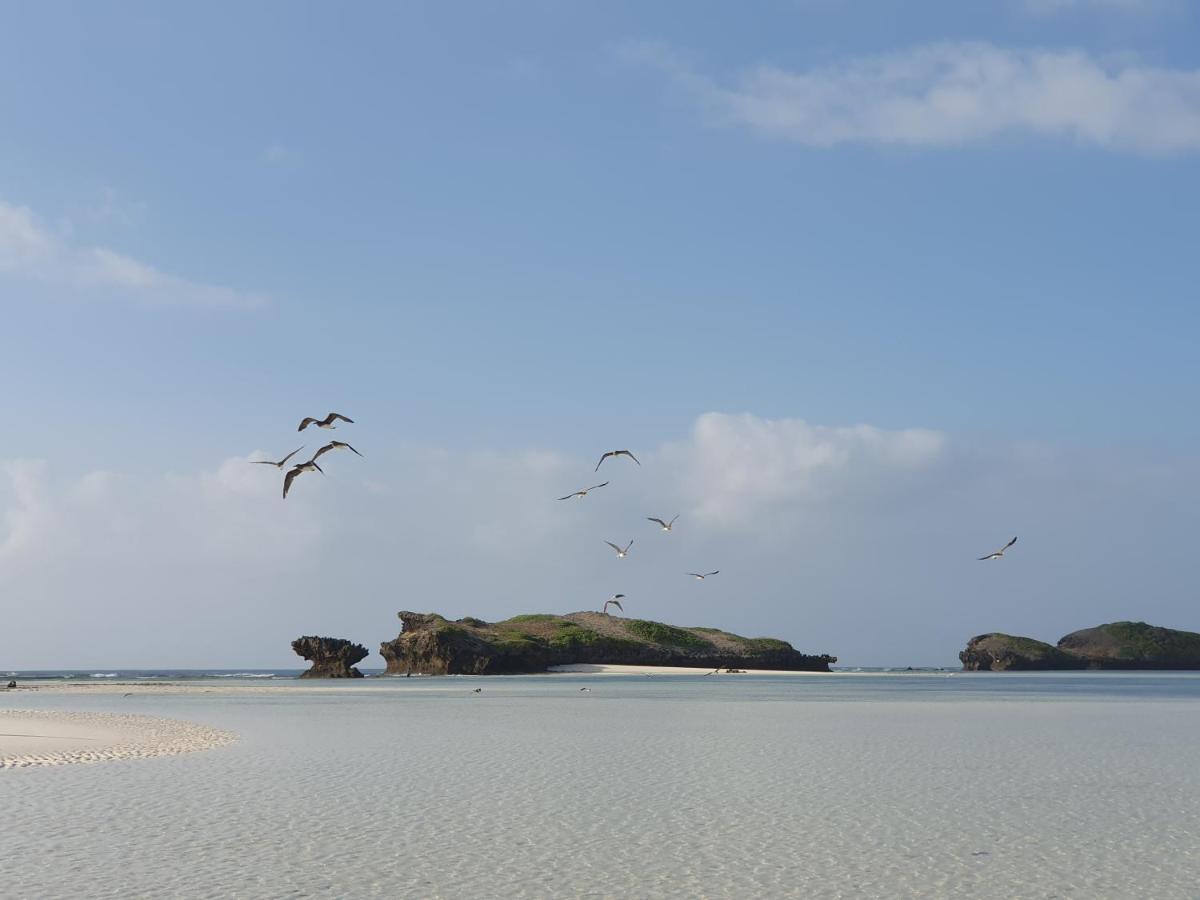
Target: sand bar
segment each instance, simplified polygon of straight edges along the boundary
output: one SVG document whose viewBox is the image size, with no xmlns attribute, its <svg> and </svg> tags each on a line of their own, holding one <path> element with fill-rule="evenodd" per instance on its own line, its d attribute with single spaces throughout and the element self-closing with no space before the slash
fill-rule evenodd
<svg viewBox="0 0 1200 900">
<path fill-rule="evenodd" d="M 0 769 L 61 765 L 159 757 L 210 749 L 236 740 L 232 733 L 189 722 L 142 715 L 32 710 L 0 709 Z"/>
</svg>

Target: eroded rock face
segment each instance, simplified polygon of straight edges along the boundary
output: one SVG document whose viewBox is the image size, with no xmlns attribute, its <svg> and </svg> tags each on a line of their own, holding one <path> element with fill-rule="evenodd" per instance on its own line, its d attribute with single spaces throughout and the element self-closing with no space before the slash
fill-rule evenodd
<svg viewBox="0 0 1200 900">
<path fill-rule="evenodd" d="M 1093 669 L 1159 669 L 1200 670 L 1200 634 L 1153 626 L 1140 622 L 1115 622 L 1077 631 L 1062 637 L 1055 647 L 1031 638 L 994 633 L 977 636 L 969 641 L 966 649 L 958 655 L 966 671 Z"/>
<path fill-rule="evenodd" d="M 1089 668 L 1114 669 L 1200 669 L 1200 634 L 1149 625 L 1143 622 L 1124 621 L 1106 624 L 1070 633 L 1059 640 L 1058 649 L 1077 657 L 1085 659 Z"/>
<path fill-rule="evenodd" d="M 782 670 L 827 671 L 837 657 L 800 654 L 787 642 L 770 639 L 748 639 L 714 629 L 682 628 L 588 611 L 566 615 L 538 614 L 517 616 L 503 622 L 489 623 L 470 617 L 451 622 L 440 615 L 400 611 L 403 631 L 398 637 L 381 645 L 380 652 L 387 663 L 387 674 L 504 674 L 541 672 L 554 665 L 597 663 L 655 666 L 668 665 L 713 668 L 739 667 Z"/>
<path fill-rule="evenodd" d="M 368 655 L 369 651 L 363 646 L 344 639 L 312 636 L 304 636 L 293 641 L 291 646 L 294 652 L 312 663 L 312 667 L 300 675 L 301 678 L 363 678 L 362 673 L 354 666 Z"/>
<path fill-rule="evenodd" d="M 1082 669 L 1086 667 L 1084 663 L 1049 644 L 1030 638 L 997 633 L 989 633 L 971 638 L 965 650 L 959 653 L 959 657 L 965 671 L 1000 671 Z"/>
</svg>

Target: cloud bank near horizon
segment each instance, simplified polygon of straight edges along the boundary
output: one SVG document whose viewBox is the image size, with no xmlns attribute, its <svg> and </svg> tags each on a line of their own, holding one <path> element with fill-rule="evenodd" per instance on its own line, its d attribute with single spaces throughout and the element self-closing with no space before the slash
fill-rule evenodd
<svg viewBox="0 0 1200 900">
<path fill-rule="evenodd" d="M 349 637 L 375 647 L 397 632 L 396 610 L 414 609 L 498 619 L 520 612 L 590 609 L 615 591 L 630 595 L 628 615 L 784 637 L 806 651 L 836 653 L 847 664 L 951 664 L 968 637 L 985 630 L 1010 630 L 1053 640 L 1070 629 L 1128 616 L 1188 629 L 1200 626 L 1178 589 L 1191 565 L 1186 523 L 1199 494 L 1196 460 L 1140 459 L 1030 445 L 988 447 L 932 430 L 821 426 L 795 420 L 707 412 L 686 436 L 640 454 L 644 466 L 611 459 L 596 480 L 587 461 L 549 450 L 464 452 L 412 447 L 330 460 L 327 477 L 304 475 L 287 501 L 279 500 L 280 474 L 233 456 L 207 472 L 143 476 L 92 471 L 65 478 L 37 461 L 7 460 L 0 469 L 0 594 L 6 598 L 6 648 L 0 667 L 293 665 L 287 642 L 304 632 Z M 997 565 L 974 560 L 1017 532 L 1019 550 Z M 577 502 L 553 499 L 606 477 L 612 484 Z M 663 535 L 644 517 L 681 515 L 675 533 Z M 628 560 L 616 561 L 602 541 L 635 542 Z M 683 575 L 701 565 L 723 575 L 700 584 Z"/>
</svg>

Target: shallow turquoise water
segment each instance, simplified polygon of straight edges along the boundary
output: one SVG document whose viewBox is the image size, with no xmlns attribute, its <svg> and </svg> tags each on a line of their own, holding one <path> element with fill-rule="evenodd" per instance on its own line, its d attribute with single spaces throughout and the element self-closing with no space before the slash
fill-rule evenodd
<svg viewBox="0 0 1200 900">
<path fill-rule="evenodd" d="M 338 683 L 214 680 L 214 693 L 151 694 L 21 692 L 0 697 L 6 707 L 146 713 L 198 721 L 237 732 L 241 740 L 228 748 L 171 758 L 1 773 L 0 804 L 6 828 L 0 863 L 0 895 L 7 897 L 675 897 L 1195 897 L 1200 860 L 1200 675 L 1188 673 L 939 674 L 809 676 L 539 676 L 494 678 L 370 679 Z M 243 693 L 221 691 L 225 684 L 248 685 Z"/>
</svg>

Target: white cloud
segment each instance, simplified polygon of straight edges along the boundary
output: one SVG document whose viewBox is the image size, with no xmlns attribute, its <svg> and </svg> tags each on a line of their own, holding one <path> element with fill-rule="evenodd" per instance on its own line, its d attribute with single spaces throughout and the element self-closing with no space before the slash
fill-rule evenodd
<svg viewBox="0 0 1200 900">
<path fill-rule="evenodd" d="M 73 242 L 68 235 L 56 232 L 47 226 L 27 207 L 11 205 L 0 200 L 0 274 L 26 278 L 91 294 L 109 293 L 151 304 L 209 307 L 252 308 L 267 302 L 262 294 L 196 281 L 163 272 L 152 266 L 104 247 L 84 246 Z"/>
<path fill-rule="evenodd" d="M 668 448 L 664 456 L 682 479 L 682 493 L 698 516 L 714 524 L 738 527 L 781 509 L 802 512 L 805 502 L 823 502 L 832 496 L 844 502 L 866 483 L 874 490 L 936 464 L 944 453 L 945 437 L 939 432 L 922 429 L 889 431 L 866 425 L 846 427 L 815 426 L 798 419 L 769 420 L 750 415 L 706 414 L 698 418 L 689 441 Z"/>
<path fill-rule="evenodd" d="M 1068 140 L 1109 149 L 1154 154 L 1200 150 L 1200 70 L 1160 68 L 1130 61 L 1103 61 L 1081 51 L 1014 50 L 983 43 L 938 44 L 796 72 L 769 65 L 754 66 L 728 86 L 702 75 L 661 44 L 626 44 L 623 56 L 657 66 L 699 99 L 721 120 L 744 125 L 764 134 L 823 148 L 845 143 L 876 143 L 910 145 L 957 145 L 1016 133 Z"/>
</svg>

